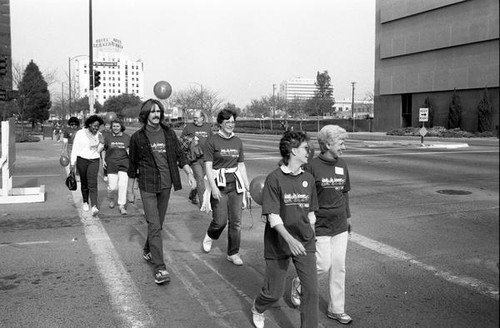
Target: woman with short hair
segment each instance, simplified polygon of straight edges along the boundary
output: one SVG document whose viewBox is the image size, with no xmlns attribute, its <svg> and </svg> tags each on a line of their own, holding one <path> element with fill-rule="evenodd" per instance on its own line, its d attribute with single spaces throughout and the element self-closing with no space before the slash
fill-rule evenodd
<svg viewBox="0 0 500 328">
<path fill-rule="evenodd" d="M 128 184 L 128 177 L 127 173 L 129 165 L 129 154 L 130 136 L 124 132 L 126 128 L 119 119 L 115 119 L 110 122 L 110 132 L 105 134 L 104 141 L 104 149 L 102 153 L 103 163 L 103 168 L 106 169 L 108 180 L 108 199 L 110 208 L 115 208 L 115 195 L 117 192 L 117 201 L 120 213 L 123 215 L 127 214 L 125 206 L 126 205 Z"/>
</svg>

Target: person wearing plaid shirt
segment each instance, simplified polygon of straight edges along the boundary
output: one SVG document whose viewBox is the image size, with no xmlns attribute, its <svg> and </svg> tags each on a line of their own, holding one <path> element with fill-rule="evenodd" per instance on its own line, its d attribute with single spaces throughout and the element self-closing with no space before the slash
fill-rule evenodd
<svg viewBox="0 0 500 328">
<path fill-rule="evenodd" d="M 196 188 L 196 181 L 191 168 L 182 150 L 178 139 L 174 131 L 163 123 L 165 109 L 161 103 L 154 99 L 149 99 L 142 104 L 139 120 L 144 126 L 131 136 L 129 151 L 129 165 L 128 176 L 132 179 L 137 179 L 148 227 L 148 235 L 143 250 L 143 258 L 154 266 L 155 274 L 155 283 L 160 284 L 167 283 L 171 280 L 163 258 L 163 249 L 161 232 L 172 187 L 176 190 L 180 190 L 182 186 L 178 167 L 182 168 L 188 176 L 189 182 L 192 188 Z"/>
</svg>

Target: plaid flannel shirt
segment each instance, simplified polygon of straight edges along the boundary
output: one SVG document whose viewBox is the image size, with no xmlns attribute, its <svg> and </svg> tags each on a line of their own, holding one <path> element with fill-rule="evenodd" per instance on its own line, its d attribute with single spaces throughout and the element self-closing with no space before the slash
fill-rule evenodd
<svg viewBox="0 0 500 328">
<path fill-rule="evenodd" d="M 129 165 L 128 176 L 131 178 L 138 178 L 138 184 L 140 189 L 147 192 L 160 192 L 160 173 L 155 161 L 151 147 L 150 142 L 147 137 L 145 131 L 145 125 L 140 130 L 136 131 L 131 137 L 129 149 Z M 165 136 L 165 140 L 167 160 L 170 170 L 171 180 L 175 190 L 182 189 L 181 177 L 177 167 L 182 168 L 188 163 L 176 134 L 172 129 L 162 124 L 160 124 Z"/>
</svg>

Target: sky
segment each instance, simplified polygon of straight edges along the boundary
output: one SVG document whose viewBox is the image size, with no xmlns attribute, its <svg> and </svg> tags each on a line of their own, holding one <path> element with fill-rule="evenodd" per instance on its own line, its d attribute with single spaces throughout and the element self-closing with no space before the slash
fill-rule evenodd
<svg viewBox="0 0 500 328">
<path fill-rule="evenodd" d="M 351 98 L 352 90 L 351 82 L 355 81 L 355 99 L 361 99 L 373 91 L 374 83 L 375 31 L 375 0 L 93 0 L 93 40 L 106 37 L 120 39 L 125 53 L 133 60 L 142 59 L 144 63 L 144 85 L 146 98 L 153 97 L 153 85 L 162 80 L 171 83 L 174 92 L 201 85 L 218 93 L 221 98 L 243 109 L 254 99 L 273 94 L 273 84 L 279 85 L 282 81 L 297 77 L 316 79 L 316 72 L 328 71 L 336 100 Z M 50 88 L 60 93 L 62 82 L 67 84 L 68 58 L 89 53 L 89 0 L 10 0 L 12 61 L 25 67 L 32 59 L 42 71 L 56 71 L 57 80 Z"/>
</svg>

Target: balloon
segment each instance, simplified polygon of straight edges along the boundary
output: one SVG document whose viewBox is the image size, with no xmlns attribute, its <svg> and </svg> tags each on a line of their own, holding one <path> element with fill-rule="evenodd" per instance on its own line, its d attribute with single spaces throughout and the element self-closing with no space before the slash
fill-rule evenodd
<svg viewBox="0 0 500 328">
<path fill-rule="evenodd" d="M 60 161 L 60 165 L 64 167 L 68 166 L 70 161 L 69 162 L 69 158 L 65 155 L 61 155 L 60 158 L 59 163 Z"/>
<path fill-rule="evenodd" d="M 249 188 L 250 194 L 252 198 L 257 204 L 262 205 L 263 201 L 263 189 L 265 181 L 267 177 L 265 175 L 261 175 L 256 177 L 251 181 Z"/>
<path fill-rule="evenodd" d="M 115 112 L 108 112 L 106 115 L 106 121 L 109 123 L 115 119 L 117 118 L 117 116 Z"/>
<path fill-rule="evenodd" d="M 172 88 L 170 84 L 168 82 L 164 81 L 158 81 L 154 86 L 153 90 L 156 97 L 160 99 L 165 99 L 169 98 L 172 92 Z"/>
</svg>

